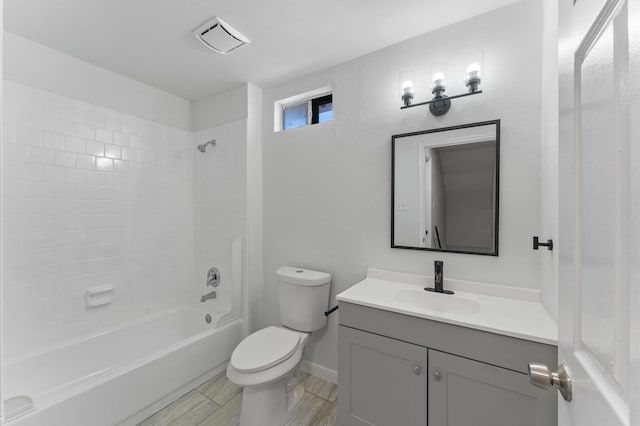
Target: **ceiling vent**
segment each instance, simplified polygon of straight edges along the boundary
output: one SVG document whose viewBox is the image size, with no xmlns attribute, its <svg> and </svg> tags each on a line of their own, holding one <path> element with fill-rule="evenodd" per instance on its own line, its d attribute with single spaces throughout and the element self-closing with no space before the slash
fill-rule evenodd
<svg viewBox="0 0 640 426">
<path fill-rule="evenodd" d="M 194 31 L 195 37 L 208 47 L 218 53 L 223 54 L 227 54 L 237 49 L 250 42 L 244 35 L 218 17 L 214 17 Z"/>
</svg>

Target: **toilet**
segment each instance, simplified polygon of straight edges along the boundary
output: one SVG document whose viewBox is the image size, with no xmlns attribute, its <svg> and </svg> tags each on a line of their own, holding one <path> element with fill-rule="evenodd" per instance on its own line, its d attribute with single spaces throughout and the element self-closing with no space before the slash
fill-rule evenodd
<svg viewBox="0 0 640 426">
<path fill-rule="evenodd" d="M 227 376 L 230 381 L 243 387 L 243 395 L 239 426 L 269 426 L 282 424 L 302 398 L 304 390 L 293 376 L 301 360 L 304 347 L 311 333 L 326 326 L 327 319 L 324 313 L 327 309 L 329 299 L 331 275 L 327 273 L 286 266 L 276 270 L 281 327 L 270 326 L 253 333 L 241 341 L 233 352 L 227 368 Z"/>
</svg>

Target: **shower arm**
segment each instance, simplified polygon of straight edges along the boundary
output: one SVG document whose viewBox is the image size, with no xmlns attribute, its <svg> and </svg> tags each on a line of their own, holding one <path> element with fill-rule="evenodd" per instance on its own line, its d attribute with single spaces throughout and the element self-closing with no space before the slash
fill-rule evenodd
<svg viewBox="0 0 640 426">
<path fill-rule="evenodd" d="M 216 145 L 216 141 L 217 140 L 213 139 L 204 144 L 200 145 L 197 146 L 197 148 L 200 152 L 204 153 L 205 152 L 208 145 L 214 146 Z"/>
</svg>

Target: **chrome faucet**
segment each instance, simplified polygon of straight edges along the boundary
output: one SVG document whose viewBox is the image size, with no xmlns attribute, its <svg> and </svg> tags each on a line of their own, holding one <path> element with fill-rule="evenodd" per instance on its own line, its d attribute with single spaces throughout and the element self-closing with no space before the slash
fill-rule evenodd
<svg viewBox="0 0 640 426">
<path fill-rule="evenodd" d="M 202 303 L 206 301 L 211 299 L 215 299 L 216 297 L 217 296 L 215 291 L 213 291 L 211 292 L 201 296 L 200 302 Z"/>
<path fill-rule="evenodd" d="M 428 291 L 445 294 L 454 294 L 454 292 L 449 290 L 444 290 L 444 286 L 443 267 L 444 261 L 435 260 L 434 263 L 434 287 L 428 287 L 424 290 Z"/>
</svg>

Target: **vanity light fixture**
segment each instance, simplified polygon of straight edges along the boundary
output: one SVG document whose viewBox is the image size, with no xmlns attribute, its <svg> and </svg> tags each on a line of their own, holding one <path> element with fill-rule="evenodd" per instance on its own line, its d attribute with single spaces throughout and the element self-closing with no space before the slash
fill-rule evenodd
<svg viewBox="0 0 640 426">
<path fill-rule="evenodd" d="M 450 108 L 452 99 L 483 93 L 482 90 L 478 90 L 478 87 L 481 82 L 480 65 L 476 62 L 469 64 L 467 70 L 466 77 L 464 81 L 465 85 L 468 89 L 468 93 L 450 96 L 444 95 L 446 88 L 446 80 L 443 72 L 437 72 L 433 74 L 431 88 L 432 94 L 435 96 L 429 101 L 413 104 L 411 103 L 413 99 L 415 92 L 413 85 L 413 80 L 405 79 L 401 76 L 401 98 L 404 104 L 400 109 L 404 109 L 418 106 L 429 105 L 429 111 L 435 116 L 441 116 L 447 113 Z"/>
</svg>

